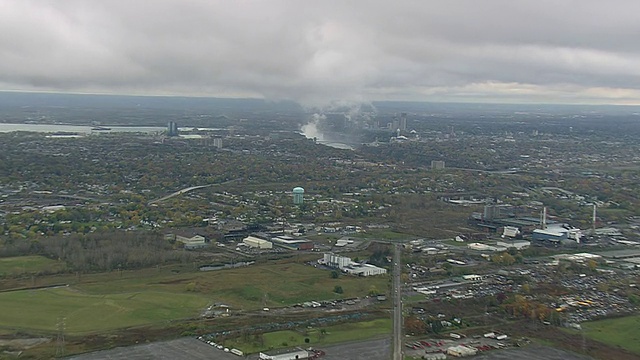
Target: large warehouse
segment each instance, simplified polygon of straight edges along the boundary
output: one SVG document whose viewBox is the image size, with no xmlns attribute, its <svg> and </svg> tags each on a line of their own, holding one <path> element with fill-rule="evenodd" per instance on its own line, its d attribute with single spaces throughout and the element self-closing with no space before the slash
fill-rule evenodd
<svg viewBox="0 0 640 360">
<path fill-rule="evenodd" d="M 251 236 L 249 236 L 244 239 L 243 238 L 243 243 L 252 248 L 261 249 L 271 249 L 273 248 L 273 244 L 269 241 L 257 237 Z"/>
<path fill-rule="evenodd" d="M 278 236 L 271 239 L 274 245 L 291 250 L 311 250 L 314 248 L 314 244 L 310 241 L 302 239 L 293 238 L 289 236 L 284 235 L 282 236 Z"/>
<path fill-rule="evenodd" d="M 333 268 L 337 268 L 349 274 L 361 276 L 369 276 L 386 274 L 387 270 L 370 264 L 363 264 L 354 262 L 348 257 L 339 256 L 332 253 L 325 253 L 323 258 L 318 261 L 319 263 Z"/>
<path fill-rule="evenodd" d="M 355 263 L 350 266 L 343 268 L 342 270 L 350 274 L 361 276 L 372 276 L 386 274 L 388 270 L 369 264 L 359 264 Z"/>
<path fill-rule="evenodd" d="M 259 360 L 288 360 L 309 359 L 309 352 L 305 350 L 295 350 L 289 352 L 279 353 L 275 353 L 271 352 L 270 354 L 261 352 L 259 355 Z"/>
</svg>

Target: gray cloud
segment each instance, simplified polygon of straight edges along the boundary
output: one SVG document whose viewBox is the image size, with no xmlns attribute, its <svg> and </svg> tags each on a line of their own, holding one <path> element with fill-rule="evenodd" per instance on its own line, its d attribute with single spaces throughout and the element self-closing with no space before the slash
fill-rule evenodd
<svg viewBox="0 0 640 360">
<path fill-rule="evenodd" d="M 484 0 L 390 1 L 386 0 L 305 2 L 292 0 L 218 1 L 207 0 L 101 1 L 71 0 L 2 0 L 0 8 L 0 89 L 152 94 L 264 97 L 270 99 L 291 99 L 310 104 L 323 104 L 334 100 L 363 101 L 389 99 L 437 101 L 506 101 L 640 103 L 640 46 L 638 42 L 640 2 L 587 0 L 540 0 L 536 1 Z"/>
</svg>

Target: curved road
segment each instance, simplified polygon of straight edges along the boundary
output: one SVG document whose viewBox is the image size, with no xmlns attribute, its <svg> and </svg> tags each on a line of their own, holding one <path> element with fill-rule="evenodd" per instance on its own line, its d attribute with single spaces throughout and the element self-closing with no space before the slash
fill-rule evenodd
<svg viewBox="0 0 640 360">
<path fill-rule="evenodd" d="M 188 192 L 199 189 L 218 185 L 222 185 L 226 184 L 240 180 L 241 179 L 233 179 L 221 183 L 211 184 L 196 186 L 188 187 L 180 190 L 161 198 L 149 201 L 149 205 L 156 203 L 161 202 L 168 199 Z"/>
</svg>

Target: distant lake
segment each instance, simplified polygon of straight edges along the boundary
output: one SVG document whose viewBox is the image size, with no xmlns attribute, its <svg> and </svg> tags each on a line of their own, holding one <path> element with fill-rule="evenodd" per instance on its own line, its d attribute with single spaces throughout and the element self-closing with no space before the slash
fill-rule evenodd
<svg viewBox="0 0 640 360">
<path fill-rule="evenodd" d="M 320 144 L 339 149 L 354 150 L 354 147 L 351 145 L 344 143 L 328 141 L 324 141 L 321 140 L 317 141 Z"/>
<path fill-rule="evenodd" d="M 68 125 L 46 124 L 14 124 L 0 123 L 0 132 L 4 133 L 9 132 L 22 131 L 33 132 L 50 133 L 59 132 L 84 134 L 118 132 L 138 132 L 149 133 L 162 132 L 166 131 L 166 127 L 147 127 L 125 126 L 104 126 L 105 128 L 109 128 L 111 130 L 92 130 L 93 126 Z"/>
</svg>

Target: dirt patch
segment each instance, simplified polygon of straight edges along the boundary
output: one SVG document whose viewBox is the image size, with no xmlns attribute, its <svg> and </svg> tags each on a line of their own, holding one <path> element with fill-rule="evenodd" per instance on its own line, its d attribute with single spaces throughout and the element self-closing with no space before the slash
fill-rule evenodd
<svg viewBox="0 0 640 360">
<path fill-rule="evenodd" d="M 18 350 L 23 350 L 27 349 L 43 344 L 50 342 L 52 340 L 49 338 L 26 338 L 22 339 L 0 339 L 0 347 L 7 347 Z"/>
</svg>

